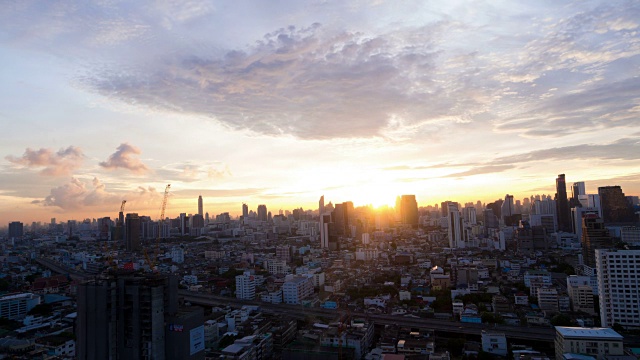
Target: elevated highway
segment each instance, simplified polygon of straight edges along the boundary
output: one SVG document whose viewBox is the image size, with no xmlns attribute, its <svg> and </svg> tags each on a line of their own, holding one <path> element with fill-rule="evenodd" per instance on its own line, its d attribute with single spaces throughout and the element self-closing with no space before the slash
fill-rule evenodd
<svg viewBox="0 0 640 360">
<path fill-rule="evenodd" d="M 410 327 L 433 330 L 437 333 L 446 334 L 461 334 L 477 336 L 481 335 L 482 330 L 496 331 L 505 334 L 508 339 L 515 340 L 535 341 L 553 343 L 555 336 L 555 329 L 548 327 L 530 327 L 464 323 L 428 318 L 418 318 L 403 316 L 376 314 L 358 313 L 351 312 L 352 316 L 366 319 L 380 325 L 389 325 L 398 324 Z M 276 314 L 285 314 L 300 319 L 311 317 L 323 318 L 330 321 L 336 319 L 340 316 L 340 311 L 336 310 L 316 308 L 307 308 L 297 305 L 273 304 L 252 300 L 243 300 L 226 297 L 180 290 L 179 294 L 189 303 L 211 306 L 234 306 L 251 305 L 260 306 L 263 311 Z"/>
</svg>

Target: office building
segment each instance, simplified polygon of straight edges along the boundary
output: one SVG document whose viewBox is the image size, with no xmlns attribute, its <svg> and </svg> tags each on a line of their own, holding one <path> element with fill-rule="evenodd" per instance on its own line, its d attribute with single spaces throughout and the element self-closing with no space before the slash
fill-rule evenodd
<svg viewBox="0 0 640 360">
<path fill-rule="evenodd" d="M 188 224 L 189 218 L 186 213 L 180 213 L 179 216 L 179 227 L 181 236 L 189 235 L 190 234 L 190 230 Z"/>
<path fill-rule="evenodd" d="M 108 359 L 204 359 L 204 345 L 199 343 L 199 330 L 204 321 L 202 315 L 198 320 L 191 319 L 183 323 L 175 320 L 181 318 L 178 307 L 178 297 L 177 293 L 178 279 L 174 276 L 120 274 L 98 279 L 78 285 L 78 311 L 76 329 L 76 342 L 78 359 L 93 359 L 97 360 Z M 174 348 L 184 349 L 185 346 L 191 348 L 190 355 L 184 358 L 184 353 L 174 356 Z M 174 336 L 173 332 L 184 332 L 190 336 Z M 189 343 L 178 343 L 185 340 Z"/>
<path fill-rule="evenodd" d="M 418 205 L 416 200 L 415 195 L 402 195 L 401 198 L 400 209 L 400 213 L 401 223 L 407 225 L 414 227 L 418 227 Z"/>
<path fill-rule="evenodd" d="M 609 231 L 605 228 L 603 220 L 595 215 L 592 214 L 583 216 L 582 237 L 581 241 L 582 243 L 582 249 L 583 263 L 592 268 L 596 268 L 595 251 L 597 249 L 602 249 L 611 248 L 613 245 L 613 240 L 609 233 Z"/>
<path fill-rule="evenodd" d="M 566 188 L 565 174 L 559 174 L 556 180 L 556 192 L 555 196 L 556 206 L 556 210 L 558 225 L 558 231 L 571 232 L 572 228 L 570 218 L 570 210 L 569 203 L 567 195 Z"/>
<path fill-rule="evenodd" d="M 125 226 L 126 231 L 125 234 L 125 243 L 127 251 L 135 252 L 141 250 L 141 222 L 140 218 L 137 213 L 129 213 L 126 215 Z"/>
<path fill-rule="evenodd" d="M 19 239 L 23 237 L 24 235 L 24 228 L 23 223 L 16 221 L 9 223 L 8 230 L 8 238 L 10 239 L 14 238 L 15 239 Z"/>
<path fill-rule="evenodd" d="M 615 324 L 619 324 L 628 329 L 640 330 L 640 250 L 625 250 L 595 249 L 597 276 L 598 280 L 601 323 L 602 327 L 611 327 Z"/>
<path fill-rule="evenodd" d="M 582 239 L 582 230 L 583 218 L 587 215 L 594 215 L 599 217 L 599 209 L 595 208 L 583 206 L 581 207 L 575 207 L 571 209 L 573 233 L 577 236 L 578 239 Z"/>
<path fill-rule="evenodd" d="M 255 277 L 248 272 L 245 272 L 241 275 L 237 275 L 235 279 L 236 281 L 236 298 L 240 299 L 251 300 L 255 300 L 255 288 L 256 286 Z"/>
<path fill-rule="evenodd" d="M 199 215 L 203 217 L 204 216 L 203 207 L 203 200 L 201 194 L 198 198 L 198 215 Z"/>
<path fill-rule="evenodd" d="M 586 191 L 585 184 L 584 182 L 574 182 L 572 186 L 572 200 L 576 203 L 580 203 L 580 196 L 586 195 Z"/>
<path fill-rule="evenodd" d="M 556 326 L 555 349 L 555 360 L 563 360 L 568 358 L 577 359 L 585 359 L 578 355 L 585 355 L 590 356 L 598 360 L 605 360 L 607 356 L 624 355 L 623 346 L 623 337 L 612 329 L 604 327 L 600 328 L 564 327 Z"/>
<path fill-rule="evenodd" d="M 626 223 L 637 222 L 639 218 L 635 214 L 632 207 L 626 198 L 620 186 L 607 186 L 598 188 L 598 194 L 600 198 L 600 204 L 602 213 L 602 217 L 605 223 Z"/>
<path fill-rule="evenodd" d="M 264 222 L 268 221 L 268 214 L 266 205 L 262 204 L 260 206 L 259 204 L 257 210 L 258 220 L 260 221 L 264 221 Z"/>
<path fill-rule="evenodd" d="M 322 249 L 325 249 L 329 247 L 329 226 L 331 222 L 331 215 L 329 214 L 322 214 L 320 217 L 320 224 L 319 222 L 320 230 L 320 244 Z"/>
</svg>

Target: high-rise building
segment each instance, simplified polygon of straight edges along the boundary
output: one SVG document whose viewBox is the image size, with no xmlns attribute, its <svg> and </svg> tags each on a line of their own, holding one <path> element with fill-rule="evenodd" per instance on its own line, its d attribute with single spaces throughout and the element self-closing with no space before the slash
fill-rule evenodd
<svg viewBox="0 0 640 360">
<path fill-rule="evenodd" d="M 468 205 L 463 208 L 463 219 L 470 225 L 476 225 L 477 223 L 477 216 L 476 207 L 472 206 L 473 205 Z"/>
<path fill-rule="evenodd" d="M 464 247 L 462 240 L 462 222 L 460 217 L 460 213 L 456 204 L 450 202 L 447 204 L 448 208 L 447 211 L 449 247 L 452 248 Z"/>
<path fill-rule="evenodd" d="M 200 216 L 204 216 L 203 209 L 203 200 L 201 194 L 198 198 L 198 213 Z"/>
<path fill-rule="evenodd" d="M 329 225 L 331 222 L 331 215 L 329 214 L 322 214 L 320 217 L 320 223 L 319 221 L 320 231 L 320 244 L 322 249 L 325 249 L 329 247 Z"/>
<path fill-rule="evenodd" d="M 325 210 L 324 207 L 324 195 L 322 195 L 319 200 L 319 215 L 321 216 L 323 215 Z"/>
<path fill-rule="evenodd" d="M 582 252 L 584 264 L 592 268 L 596 267 L 595 249 L 605 249 L 613 247 L 613 242 L 608 230 L 605 227 L 602 219 L 593 214 L 583 216 L 582 237 L 581 241 L 582 243 Z"/>
<path fill-rule="evenodd" d="M 556 195 L 555 193 L 556 207 L 557 207 L 556 211 L 558 223 L 558 230 L 571 233 L 572 229 L 570 217 L 570 210 L 569 203 L 567 195 L 566 187 L 565 174 L 559 174 L 556 180 Z"/>
<path fill-rule="evenodd" d="M 401 223 L 407 225 L 414 227 L 418 227 L 418 207 L 415 195 L 401 195 L 400 213 Z"/>
<path fill-rule="evenodd" d="M 640 250 L 626 250 L 596 249 L 595 254 L 599 293 L 599 300 L 601 323 L 602 327 L 611 327 L 615 324 L 619 324 L 628 329 L 640 329 Z"/>
<path fill-rule="evenodd" d="M 586 191 L 585 184 L 584 182 L 574 182 L 572 186 L 572 199 L 576 202 L 580 202 L 579 199 L 580 196 L 586 195 Z"/>
<path fill-rule="evenodd" d="M 204 359 L 204 344 L 191 343 L 191 338 L 203 337 L 203 313 L 201 308 L 192 308 L 178 311 L 178 278 L 172 276 L 122 274 L 94 280 L 78 285 L 78 299 L 76 337 L 77 358 L 102 360 L 113 359 Z M 198 311 L 198 314 L 187 314 Z"/>
<path fill-rule="evenodd" d="M 634 213 L 633 208 L 627 200 L 620 186 L 607 186 L 598 188 L 603 219 L 605 223 L 628 223 L 635 222 L 639 219 Z"/>
<path fill-rule="evenodd" d="M 245 218 L 245 222 L 248 219 L 249 213 L 248 205 L 245 203 L 243 203 L 242 206 L 242 215 L 244 220 Z"/>
<path fill-rule="evenodd" d="M 24 228 L 23 223 L 16 221 L 9 223 L 8 231 L 8 235 L 9 239 L 14 238 L 16 239 L 21 238 L 24 236 Z"/>
<path fill-rule="evenodd" d="M 189 235 L 190 234 L 190 230 L 188 224 L 189 218 L 186 213 L 180 213 L 179 216 L 179 224 L 180 232 L 181 236 Z"/>
<path fill-rule="evenodd" d="M 137 213 L 128 213 L 126 215 L 125 226 L 126 230 L 125 237 L 125 243 L 127 251 L 140 251 L 141 249 L 140 238 L 141 240 L 141 222 L 140 218 Z"/>
<path fill-rule="evenodd" d="M 260 221 L 268 221 L 268 214 L 266 205 L 262 204 L 263 205 L 258 205 L 257 212 L 259 222 Z"/>
<path fill-rule="evenodd" d="M 236 281 L 236 299 L 255 300 L 255 289 L 256 285 L 255 281 L 255 277 L 248 272 L 245 272 L 241 275 L 237 275 L 235 279 Z"/>
</svg>

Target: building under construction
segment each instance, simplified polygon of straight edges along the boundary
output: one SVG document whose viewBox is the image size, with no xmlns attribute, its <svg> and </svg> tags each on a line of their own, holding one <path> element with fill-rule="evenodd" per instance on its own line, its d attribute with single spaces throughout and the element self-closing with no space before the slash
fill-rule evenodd
<svg viewBox="0 0 640 360">
<path fill-rule="evenodd" d="M 78 286 L 78 313 L 76 330 L 78 359 L 153 359 L 157 360 L 170 359 L 204 359 L 204 341 L 203 308 L 194 307 L 178 310 L 178 277 L 154 274 L 144 274 L 119 271 L 108 276 L 91 280 Z"/>
</svg>

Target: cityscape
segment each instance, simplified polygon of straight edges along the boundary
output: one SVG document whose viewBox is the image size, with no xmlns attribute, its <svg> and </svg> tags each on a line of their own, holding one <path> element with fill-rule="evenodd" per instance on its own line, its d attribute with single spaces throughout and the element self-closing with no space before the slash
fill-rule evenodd
<svg viewBox="0 0 640 360">
<path fill-rule="evenodd" d="M 640 3 L 633 1 L 401 1 L 376 0 L 178 1 L 23 1 L 0 2 L 0 166 L 0 359 L 359 360 L 640 360 Z"/>
</svg>

